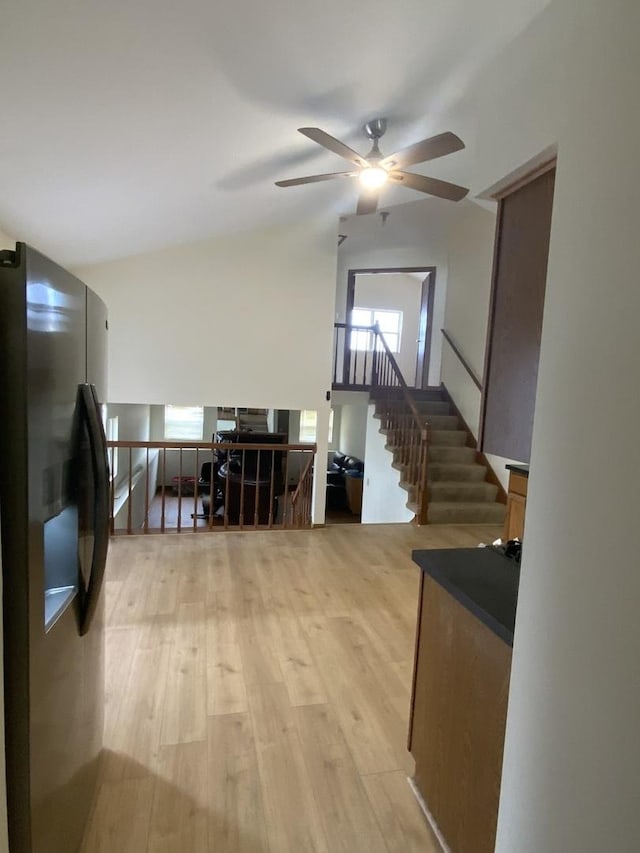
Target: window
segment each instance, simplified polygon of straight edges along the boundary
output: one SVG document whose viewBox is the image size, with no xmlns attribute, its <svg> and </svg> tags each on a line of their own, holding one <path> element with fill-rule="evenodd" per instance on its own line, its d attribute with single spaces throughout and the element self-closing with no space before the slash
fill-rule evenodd
<svg viewBox="0 0 640 853">
<path fill-rule="evenodd" d="M 106 428 L 105 432 L 107 441 L 118 441 L 119 429 L 119 420 L 117 415 L 112 417 L 107 417 L 106 424 Z M 118 449 L 110 448 L 108 450 L 108 457 L 110 468 L 110 476 L 113 481 L 116 478 L 118 473 L 118 459 L 119 453 Z"/>
<path fill-rule="evenodd" d="M 400 349 L 400 341 L 402 326 L 402 311 L 362 308 L 353 308 L 351 320 L 353 325 L 362 326 L 372 326 L 377 323 L 391 352 L 398 353 Z M 350 345 L 351 350 L 370 351 L 373 347 L 373 334 L 365 331 L 353 331 L 351 334 Z M 378 342 L 378 349 L 382 348 L 382 342 Z"/>
<path fill-rule="evenodd" d="M 165 418 L 164 437 L 168 440 L 194 440 L 201 441 L 203 437 L 204 409 L 202 406 L 187 406 L 165 405 Z"/>
<path fill-rule="evenodd" d="M 317 423 L 317 410 L 302 410 L 300 414 L 299 443 L 312 443 L 316 441 Z M 332 443 L 333 432 L 334 412 L 331 408 L 329 416 L 329 427 L 328 442 Z"/>
</svg>

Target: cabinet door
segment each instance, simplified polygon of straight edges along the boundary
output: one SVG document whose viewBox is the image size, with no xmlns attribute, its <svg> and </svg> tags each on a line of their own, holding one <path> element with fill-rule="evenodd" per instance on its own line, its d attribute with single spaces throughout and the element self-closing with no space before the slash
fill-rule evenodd
<svg viewBox="0 0 640 853">
<path fill-rule="evenodd" d="M 508 498 L 505 528 L 505 539 L 511 539 L 518 538 L 523 540 L 526 504 L 526 500 L 523 496 L 512 493 L 510 493 Z"/>
</svg>

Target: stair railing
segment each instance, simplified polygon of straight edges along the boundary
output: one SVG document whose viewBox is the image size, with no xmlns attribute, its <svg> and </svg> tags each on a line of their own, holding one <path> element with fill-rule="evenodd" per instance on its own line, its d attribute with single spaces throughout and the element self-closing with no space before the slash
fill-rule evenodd
<svg viewBox="0 0 640 853">
<path fill-rule="evenodd" d="M 410 485 L 410 500 L 417 505 L 416 520 L 418 524 L 427 524 L 428 500 L 427 478 L 428 470 L 428 454 L 430 427 L 425 417 L 420 415 L 404 377 L 377 323 L 373 328 L 376 338 L 376 344 L 373 354 L 372 381 L 370 395 L 376 402 L 377 410 L 388 436 L 388 444 L 394 448 L 394 462 L 401 467 L 403 480 Z M 392 388 L 395 393 L 390 394 Z"/>
<path fill-rule="evenodd" d="M 290 522 L 289 526 L 295 528 L 311 527 L 312 492 L 313 494 L 313 456 L 311 455 L 307 461 L 296 488 L 291 498 L 290 509 Z"/>
</svg>

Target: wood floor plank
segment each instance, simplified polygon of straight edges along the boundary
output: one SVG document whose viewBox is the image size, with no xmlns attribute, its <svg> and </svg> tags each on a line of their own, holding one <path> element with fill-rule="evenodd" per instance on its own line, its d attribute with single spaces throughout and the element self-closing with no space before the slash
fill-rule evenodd
<svg viewBox="0 0 640 853">
<path fill-rule="evenodd" d="M 82 853 L 138 853 L 146 851 L 154 788 L 154 779 L 148 775 L 143 778 L 126 779 L 118 782 L 102 782 L 98 791 L 96 803 L 85 832 Z"/>
<path fill-rule="evenodd" d="M 199 603 L 180 604 L 177 611 L 177 624 L 168 672 L 161 736 L 161 745 L 167 745 L 206 740 L 206 651 L 205 606 L 203 601 Z"/>
<path fill-rule="evenodd" d="M 248 711 L 246 687 L 244 678 L 241 652 L 238 643 L 228 643 L 224 644 L 212 643 L 207 641 L 207 714 L 212 715 L 222 715 Z M 207 623 L 207 637 L 211 631 Z"/>
<path fill-rule="evenodd" d="M 388 773 L 376 774 L 363 777 L 363 782 L 385 840 L 389 853 L 441 853 L 441 848 L 430 828 L 409 786 L 406 775 L 400 771 Z"/>
<path fill-rule="evenodd" d="M 217 853 L 268 853 L 268 846 L 260 780 L 253 732 L 248 713 L 210 717 L 208 723 L 209 834 L 211 851 Z"/>
<path fill-rule="evenodd" d="M 316 705 L 296 708 L 296 721 L 310 780 L 327 840 L 331 851 L 348 851 L 361 850 L 370 853 L 386 853 L 387 849 L 376 820 L 375 815 L 341 730 L 329 705 Z"/>
<path fill-rule="evenodd" d="M 207 750 L 205 742 L 193 742 L 161 747 L 159 757 L 152 809 L 149 826 L 149 838 L 147 853 L 176 853 L 183 850 L 192 853 L 208 853 L 208 811 L 209 807 Z"/>
<path fill-rule="evenodd" d="M 105 642 L 105 741 L 108 746 L 112 741 L 128 679 L 133 659 L 133 652 L 136 648 L 139 631 L 138 626 L 121 626 L 112 628 L 107 628 Z"/>
<path fill-rule="evenodd" d="M 284 684 L 255 684 L 249 690 L 250 715 L 255 735 L 258 764 L 261 782 L 269 848 L 280 853 L 330 851 L 322 826 L 318 812 L 294 719 Z"/>
<path fill-rule="evenodd" d="M 103 762 L 103 771 L 105 778 L 115 781 L 134 776 L 145 776 L 157 766 L 170 652 L 170 646 L 162 644 L 153 649 L 134 651 L 131 666 L 120 706 L 120 712 L 110 741 L 104 743 L 111 752 Z M 128 761 L 114 760 L 121 755 L 127 757 Z M 107 718 L 106 732 L 110 723 Z"/>
</svg>

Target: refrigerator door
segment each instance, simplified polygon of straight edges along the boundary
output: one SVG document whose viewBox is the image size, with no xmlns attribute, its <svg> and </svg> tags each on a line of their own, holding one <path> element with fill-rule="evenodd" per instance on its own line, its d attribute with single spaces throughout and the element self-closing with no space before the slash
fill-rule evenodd
<svg viewBox="0 0 640 853">
<path fill-rule="evenodd" d="M 103 664 L 100 604 L 95 607 L 90 633 L 82 637 L 82 590 L 79 527 L 80 508 L 87 503 L 81 483 L 93 482 L 91 445 L 85 420 L 77 403 L 78 387 L 85 384 L 87 347 L 86 323 L 87 291 L 83 283 L 31 248 L 19 243 L 13 268 L 0 267 L 0 323 L 10 336 L 1 343 L 3 363 L 12 365 L 0 381 L 3 413 L 2 440 L 3 469 L 1 500 L 5 623 L 4 627 L 7 761 L 10 846 L 12 853 L 77 853 L 92 799 L 102 737 Z"/>
</svg>

